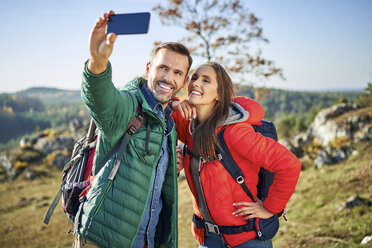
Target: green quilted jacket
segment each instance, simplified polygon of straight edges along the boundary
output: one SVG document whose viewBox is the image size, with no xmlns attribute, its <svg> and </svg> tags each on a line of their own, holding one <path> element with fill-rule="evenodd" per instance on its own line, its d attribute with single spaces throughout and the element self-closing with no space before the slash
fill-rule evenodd
<svg viewBox="0 0 372 248">
<path fill-rule="evenodd" d="M 93 171 L 95 178 L 83 205 L 78 232 L 81 236 L 96 243 L 101 247 L 132 247 L 144 213 L 153 180 L 154 171 L 159 158 L 164 136 L 165 124 L 150 108 L 141 92 L 139 87 L 148 82 L 142 78 L 138 78 L 130 82 L 122 90 L 117 90 L 111 82 L 111 67 L 109 63 L 108 69 L 100 75 L 94 75 L 89 72 L 86 67 L 83 73 L 82 90 L 82 97 L 97 126 L 101 130 L 98 140 L 94 162 Z M 177 136 L 174 128 L 169 136 L 169 144 L 171 148 L 170 159 L 162 191 L 163 208 L 160 214 L 155 237 L 155 247 L 177 247 L 178 234 L 177 219 L 177 171 L 175 149 Z M 140 103 L 145 117 L 142 125 L 132 137 L 122 158 L 120 166 L 114 180 L 109 180 L 108 176 L 111 171 L 116 154 L 106 163 L 102 164 L 106 156 L 123 135 L 136 113 Z M 146 128 L 149 124 L 151 128 L 148 147 L 151 155 L 146 155 L 145 146 Z"/>
</svg>

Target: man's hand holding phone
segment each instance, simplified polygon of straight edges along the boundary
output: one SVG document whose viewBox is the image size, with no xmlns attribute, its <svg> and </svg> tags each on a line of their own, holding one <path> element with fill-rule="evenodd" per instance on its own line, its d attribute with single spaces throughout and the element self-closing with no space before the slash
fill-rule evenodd
<svg viewBox="0 0 372 248">
<path fill-rule="evenodd" d="M 112 52 L 114 43 L 117 37 L 117 35 L 113 33 L 106 34 L 106 27 L 110 16 L 114 15 L 114 11 L 109 11 L 108 13 L 104 13 L 103 17 L 98 18 L 95 24 L 91 33 L 89 45 L 90 53 L 90 59 L 88 63 L 88 69 L 91 73 L 95 74 L 99 74 L 103 73 L 106 69 L 108 64 L 108 60 Z"/>
<path fill-rule="evenodd" d="M 94 74 L 102 74 L 106 69 L 108 64 L 108 60 L 112 52 L 114 43 L 118 35 L 123 34 L 143 34 L 148 32 L 150 17 L 150 13 L 146 12 L 139 13 L 115 14 L 114 11 L 109 11 L 108 13 L 104 13 L 103 17 L 98 19 L 91 33 L 90 42 L 90 59 L 88 65 L 88 70 Z"/>
</svg>

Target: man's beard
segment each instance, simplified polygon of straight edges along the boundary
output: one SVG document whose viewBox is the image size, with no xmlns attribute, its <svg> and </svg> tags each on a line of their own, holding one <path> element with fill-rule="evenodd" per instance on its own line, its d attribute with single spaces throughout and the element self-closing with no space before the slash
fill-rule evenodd
<svg viewBox="0 0 372 248">
<path fill-rule="evenodd" d="M 162 97 L 164 95 L 158 95 L 156 91 L 156 88 L 158 83 L 162 83 L 168 86 L 172 86 L 172 88 L 175 88 L 173 85 L 164 80 L 157 80 L 155 86 L 153 86 L 153 90 L 150 90 L 151 93 L 154 97 L 159 103 L 164 104 L 168 103 L 173 97 L 177 95 L 177 94 L 181 89 L 181 88 L 177 90 L 173 91 L 173 92 L 170 96 L 166 98 Z"/>
</svg>

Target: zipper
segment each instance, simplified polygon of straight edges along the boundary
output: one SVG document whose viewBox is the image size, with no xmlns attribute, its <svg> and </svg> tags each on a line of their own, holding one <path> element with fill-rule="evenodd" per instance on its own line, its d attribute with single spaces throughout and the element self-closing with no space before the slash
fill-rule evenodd
<svg viewBox="0 0 372 248">
<path fill-rule="evenodd" d="M 199 178 L 199 183 L 202 195 L 202 198 L 206 207 L 209 217 L 212 219 L 214 225 L 215 224 L 216 226 L 215 222 L 210 213 L 209 208 L 206 201 L 202 184 L 200 178 L 201 180 L 200 173 L 201 175 L 201 170 L 206 166 L 204 165 L 202 169 L 201 166 L 202 162 L 204 164 L 202 161 L 202 157 L 200 157 L 199 160 L 198 170 Z M 224 241 L 227 245 L 229 248 L 230 246 L 229 244 L 226 240 L 223 235 L 223 234 L 220 233 L 221 236 Z"/>
<path fill-rule="evenodd" d="M 258 237 L 262 237 L 262 234 L 260 230 L 259 223 L 259 218 L 256 218 L 256 228 Z"/>
</svg>

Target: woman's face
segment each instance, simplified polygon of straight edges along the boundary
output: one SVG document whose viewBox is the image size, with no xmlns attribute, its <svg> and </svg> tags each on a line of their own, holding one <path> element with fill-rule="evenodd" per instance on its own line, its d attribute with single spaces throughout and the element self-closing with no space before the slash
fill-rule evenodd
<svg viewBox="0 0 372 248">
<path fill-rule="evenodd" d="M 218 85 L 215 70 L 210 66 L 205 65 L 198 68 L 192 76 L 190 82 L 188 86 L 188 99 L 191 104 L 196 105 L 212 105 L 214 106 L 219 99 L 218 92 Z"/>
</svg>

